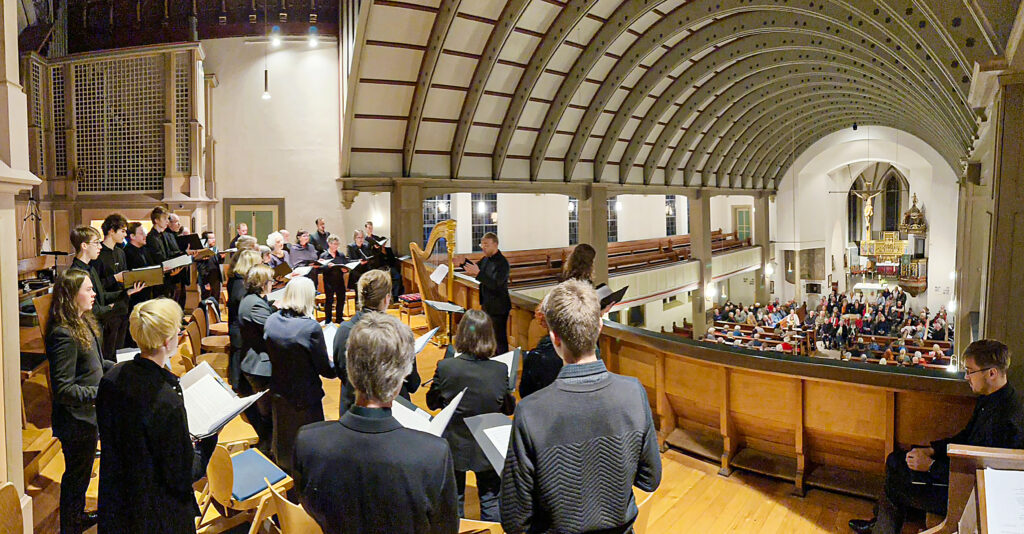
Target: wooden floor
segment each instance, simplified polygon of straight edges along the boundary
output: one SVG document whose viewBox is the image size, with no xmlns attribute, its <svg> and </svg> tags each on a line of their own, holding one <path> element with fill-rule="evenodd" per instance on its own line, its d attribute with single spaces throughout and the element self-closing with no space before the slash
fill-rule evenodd
<svg viewBox="0 0 1024 534">
<path fill-rule="evenodd" d="M 663 480 L 653 499 L 648 532 L 652 534 L 671 533 L 690 533 L 710 534 L 727 532 L 781 534 L 848 532 L 847 520 L 857 517 L 870 518 L 872 503 L 866 500 L 813 489 L 803 498 L 791 496 L 792 484 L 752 474 L 738 472 L 727 478 L 717 475 L 717 466 L 671 450 L 663 454 Z M 64 467 L 62 454 L 58 454 L 31 483 L 28 491 L 34 500 L 35 533 L 58 533 L 57 505 L 59 493 L 59 479 Z M 444 355 L 440 348 L 430 346 L 419 355 L 417 365 L 424 382 L 433 376 L 437 361 Z M 43 388 L 30 384 L 25 391 L 34 398 L 28 398 L 29 419 L 49 420 L 48 413 L 40 414 L 40 410 L 49 411 L 48 400 L 37 398 Z M 325 413 L 328 419 L 337 418 L 341 383 L 337 380 L 325 380 Z M 467 517 L 477 518 L 480 511 L 473 488 L 467 491 Z M 98 461 L 88 493 L 88 507 L 94 508 L 96 504 Z M 422 388 L 412 396 L 416 404 L 425 408 L 426 388 Z M 416 317 L 413 324 L 418 333 L 423 333 L 422 318 Z M 468 485 L 475 486 L 471 475 Z"/>
</svg>

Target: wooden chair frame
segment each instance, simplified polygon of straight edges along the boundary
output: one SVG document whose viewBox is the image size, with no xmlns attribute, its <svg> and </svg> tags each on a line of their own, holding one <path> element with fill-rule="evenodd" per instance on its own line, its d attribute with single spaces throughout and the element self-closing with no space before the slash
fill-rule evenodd
<svg viewBox="0 0 1024 534">
<path fill-rule="evenodd" d="M 257 511 L 264 499 L 270 496 L 270 488 L 266 489 L 247 499 L 240 501 L 234 499 L 232 493 L 234 477 L 233 466 L 231 461 L 232 455 L 224 445 L 217 444 L 207 468 L 206 484 L 201 492 L 199 501 L 200 513 L 196 525 L 197 530 L 225 530 L 256 518 Z M 272 487 L 280 491 L 287 491 L 295 484 L 291 476 L 287 476 Z M 203 522 L 211 506 L 220 514 L 219 518 Z M 256 449 L 252 449 L 258 454 L 263 455 Z"/>
</svg>

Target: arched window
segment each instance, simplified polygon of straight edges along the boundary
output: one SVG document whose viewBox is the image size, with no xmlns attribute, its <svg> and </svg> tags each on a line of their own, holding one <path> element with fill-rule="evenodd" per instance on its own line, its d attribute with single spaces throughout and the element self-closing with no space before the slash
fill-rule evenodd
<svg viewBox="0 0 1024 534">
<path fill-rule="evenodd" d="M 901 193 L 900 180 L 898 176 L 894 175 L 889 177 L 885 184 L 885 204 L 884 223 L 883 227 L 884 231 L 897 231 L 900 217 Z"/>
</svg>

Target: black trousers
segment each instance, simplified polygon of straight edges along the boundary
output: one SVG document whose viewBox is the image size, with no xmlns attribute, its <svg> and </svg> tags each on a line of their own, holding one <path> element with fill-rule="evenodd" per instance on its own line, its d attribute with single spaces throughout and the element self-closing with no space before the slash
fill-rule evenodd
<svg viewBox="0 0 1024 534">
<path fill-rule="evenodd" d="M 200 284 L 201 296 L 201 300 L 205 300 L 212 296 L 219 302 L 221 297 L 222 284 L 220 278 L 215 280 L 209 281 Z M 209 284 L 210 288 L 208 291 L 204 285 Z"/>
<path fill-rule="evenodd" d="M 909 512 L 915 510 L 943 515 L 946 513 L 948 493 L 948 486 L 929 483 L 913 483 L 916 481 L 921 482 L 928 478 L 927 473 L 915 473 L 906 464 L 906 451 L 898 450 L 888 456 L 886 462 L 886 476 L 884 493 L 877 503 L 876 514 L 876 522 L 872 530 L 872 534 L 899 534 Z M 941 481 L 944 485 L 948 481 Z"/>
<path fill-rule="evenodd" d="M 245 411 L 245 416 L 256 432 L 259 440 L 256 447 L 268 457 L 272 457 L 273 422 L 271 396 L 264 394 L 256 403 Z M 263 377 L 242 372 L 244 378 L 239 385 L 240 395 L 246 396 L 269 389 L 269 377 Z"/>
<path fill-rule="evenodd" d="M 325 420 L 322 403 L 317 403 L 307 406 L 297 406 L 290 400 L 275 394 L 272 398 L 273 436 L 272 449 L 276 463 L 286 472 L 294 476 L 294 462 L 293 453 L 295 440 L 299 429 L 304 425 Z"/>
<path fill-rule="evenodd" d="M 95 458 L 98 440 L 98 432 L 96 427 L 73 419 L 66 429 L 62 429 L 59 439 L 65 460 L 65 470 L 61 479 L 59 503 L 60 527 L 61 534 L 81 534 L 79 522 L 85 510 L 86 494 Z"/>
<path fill-rule="evenodd" d="M 493 469 L 475 473 L 480 505 L 480 521 L 500 522 L 499 502 L 501 483 L 501 477 Z M 455 476 L 457 489 L 459 518 L 465 518 L 464 499 L 466 483 L 466 471 L 455 470 Z"/>
<path fill-rule="evenodd" d="M 346 290 L 342 281 L 335 281 L 325 276 L 324 283 L 324 289 L 326 297 L 325 308 L 325 321 L 328 323 L 334 322 L 333 319 L 336 316 L 339 323 L 343 321 L 343 313 L 346 301 Z M 332 316 L 332 311 L 335 312 Z"/>
<path fill-rule="evenodd" d="M 111 316 L 103 318 L 102 327 L 102 357 L 107 360 L 116 361 L 116 350 L 125 347 L 125 343 L 128 331 L 129 321 L 129 316 Z"/>
<path fill-rule="evenodd" d="M 507 313 L 500 315 L 494 315 L 488 314 L 493 324 L 497 344 L 496 353 L 499 355 L 508 352 L 509 348 L 508 344 L 507 325 L 509 314 Z"/>
</svg>

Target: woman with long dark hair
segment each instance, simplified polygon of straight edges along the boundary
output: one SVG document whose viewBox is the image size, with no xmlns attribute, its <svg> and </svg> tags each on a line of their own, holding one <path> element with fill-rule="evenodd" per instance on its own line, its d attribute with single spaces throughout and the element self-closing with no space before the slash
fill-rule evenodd
<svg viewBox="0 0 1024 534">
<path fill-rule="evenodd" d="M 570 254 L 563 265 L 561 277 L 562 281 L 573 279 L 583 280 L 592 283 L 593 276 L 594 262 L 596 255 L 595 249 L 590 245 L 585 243 L 581 243 L 576 246 Z"/>
<path fill-rule="evenodd" d="M 97 523 L 96 513 L 85 514 L 85 498 L 97 447 L 98 437 L 95 403 L 99 384 L 104 371 L 105 363 L 101 356 L 100 329 L 91 311 L 96 299 L 96 293 L 88 272 L 70 268 L 58 277 L 54 287 L 48 322 L 46 326 L 45 346 L 52 384 L 52 432 L 60 441 L 65 459 L 65 470 L 61 480 L 60 497 L 60 529 L 62 534 L 77 534 Z"/>
</svg>

